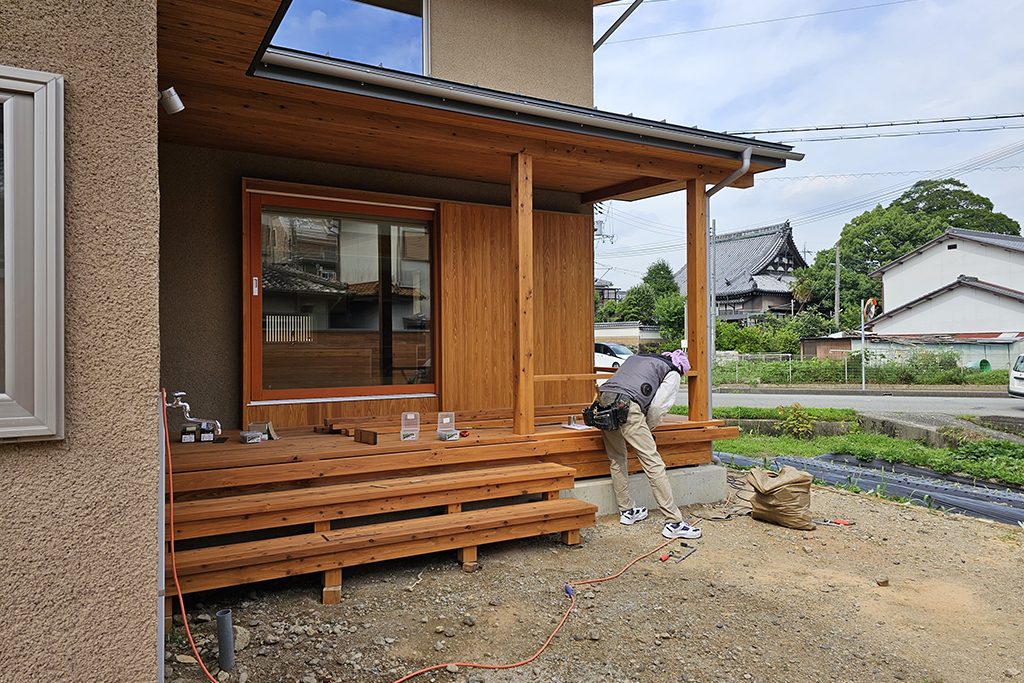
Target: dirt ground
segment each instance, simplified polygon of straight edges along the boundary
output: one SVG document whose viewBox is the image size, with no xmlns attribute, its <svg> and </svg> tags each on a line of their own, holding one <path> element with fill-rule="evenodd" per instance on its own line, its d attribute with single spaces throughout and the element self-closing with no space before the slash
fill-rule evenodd
<svg viewBox="0 0 1024 683">
<path fill-rule="evenodd" d="M 813 517 L 854 520 L 854 527 L 819 526 L 815 531 L 795 531 L 744 517 L 705 522 L 696 552 L 680 563 L 658 561 L 662 553 L 682 550 L 679 540 L 638 562 L 619 578 L 576 587 L 576 606 L 550 645 L 527 665 L 498 670 L 455 666 L 419 674 L 412 681 L 464 683 L 732 681 L 783 682 L 912 681 L 918 683 L 967 683 L 1024 678 L 1024 530 L 928 510 L 835 489 L 812 488 Z M 554 535 L 481 547 L 481 570 L 465 574 L 448 553 L 345 569 L 344 598 L 339 605 L 321 606 L 315 575 L 190 596 L 185 606 L 204 660 L 218 680 L 242 683 L 363 681 L 389 683 L 425 667 L 455 662 L 506 665 L 530 658 L 539 650 L 571 605 L 564 584 L 609 576 L 663 543 L 659 517 L 626 528 L 611 516 L 583 532 L 584 544 L 570 549 Z M 214 612 L 228 607 L 238 628 L 236 666 L 231 672 L 217 672 Z M 191 658 L 180 624 L 168 638 L 167 681 L 208 681 Z"/>
</svg>

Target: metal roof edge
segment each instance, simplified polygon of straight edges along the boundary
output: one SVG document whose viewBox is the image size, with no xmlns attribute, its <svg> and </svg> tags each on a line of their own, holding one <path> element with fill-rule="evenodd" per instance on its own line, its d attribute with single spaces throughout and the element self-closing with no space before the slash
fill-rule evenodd
<svg viewBox="0 0 1024 683">
<path fill-rule="evenodd" d="M 701 153 L 721 158 L 738 159 L 744 148 L 752 148 L 752 162 L 780 168 L 787 160 L 800 161 L 805 155 L 793 151 L 791 146 L 648 120 L 472 86 L 426 77 L 352 64 L 299 51 L 268 46 L 252 73 L 254 76 L 470 114 L 517 121 L 524 124 L 551 127 L 661 147 Z"/>
</svg>

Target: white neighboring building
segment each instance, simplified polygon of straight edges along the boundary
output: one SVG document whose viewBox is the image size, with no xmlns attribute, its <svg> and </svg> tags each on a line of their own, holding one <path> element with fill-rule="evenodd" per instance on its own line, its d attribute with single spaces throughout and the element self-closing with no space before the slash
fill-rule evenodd
<svg viewBox="0 0 1024 683">
<path fill-rule="evenodd" d="M 1024 350 L 1024 237 L 950 228 L 942 235 L 870 274 L 882 279 L 884 313 L 865 325 L 874 343 L 893 343 L 917 346 L 952 344 L 962 347 L 966 357 L 975 356 L 966 347 L 997 345 L 1001 348 L 983 351 L 994 369 L 1004 367 L 1009 358 Z"/>
<path fill-rule="evenodd" d="M 1004 235 L 963 229 L 950 228 L 942 235 L 871 273 L 871 277 L 881 277 L 883 284 L 883 301 L 886 311 L 892 311 L 920 297 L 927 295 L 955 282 L 959 276 L 964 275 L 1005 288 L 1024 291 L 1024 237 Z"/>
</svg>

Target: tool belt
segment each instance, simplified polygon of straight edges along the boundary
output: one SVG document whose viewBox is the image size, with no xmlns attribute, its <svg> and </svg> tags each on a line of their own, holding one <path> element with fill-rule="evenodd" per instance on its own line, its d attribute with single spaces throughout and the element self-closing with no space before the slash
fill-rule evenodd
<svg viewBox="0 0 1024 683">
<path fill-rule="evenodd" d="M 616 394 L 613 402 L 608 405 L 602 405 L 599 398 L 592 405 L 582 411 L 585 424 L 606 431 L 614 431 L 619 429 L 620 425 L 625 424 L 628 418 L 630 398 L 624 394 Z"/>
</svg>

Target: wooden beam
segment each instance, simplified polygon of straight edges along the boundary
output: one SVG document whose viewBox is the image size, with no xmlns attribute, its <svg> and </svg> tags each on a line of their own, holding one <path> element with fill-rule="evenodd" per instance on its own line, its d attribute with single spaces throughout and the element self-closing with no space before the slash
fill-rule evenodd
<svg viewBox="0 0 1024 683">
<path fill-rule="evenodd" d="M 698 374 L 688 379 L 688 390 L 689 420 L 708 421 L 708 399 L 710 388 L 710 379 L 707 375 L 708 359 L 707 308 L 707 238 L 705 181 L 702 176 L 687 182 L 686 192 L 687 272 L 686 312 L 687 332 L 687 353 L 691 366 Z"/>
<path fill-rule="evenodd" d="M 513 246 L 512 253 L 515 257 L 515 305 L 513 321 L 513 367 L 515 374 L 513 385 L 513 433 L 519 435 L 533 434 L 535 430 L 534 419 L 534 310 L 533 243 L 533 195 L 532 158 L 529 154 L 519 153 L 512 156 L 512 232 Z"/>
<path fill-rule="evenodd" d="M 686 181 L 674 181 L 666 179 L 649 177 L 640 177 L 593 191 L 581 194 L 581 203 L 588 204 L 614 199 L 630 201 L 633 193 L 645 191 L 651 188 L 657 188 L 659 193 L 663 192 L 663 186 L 681 182 L 684 188 Z"/>
</svg>

